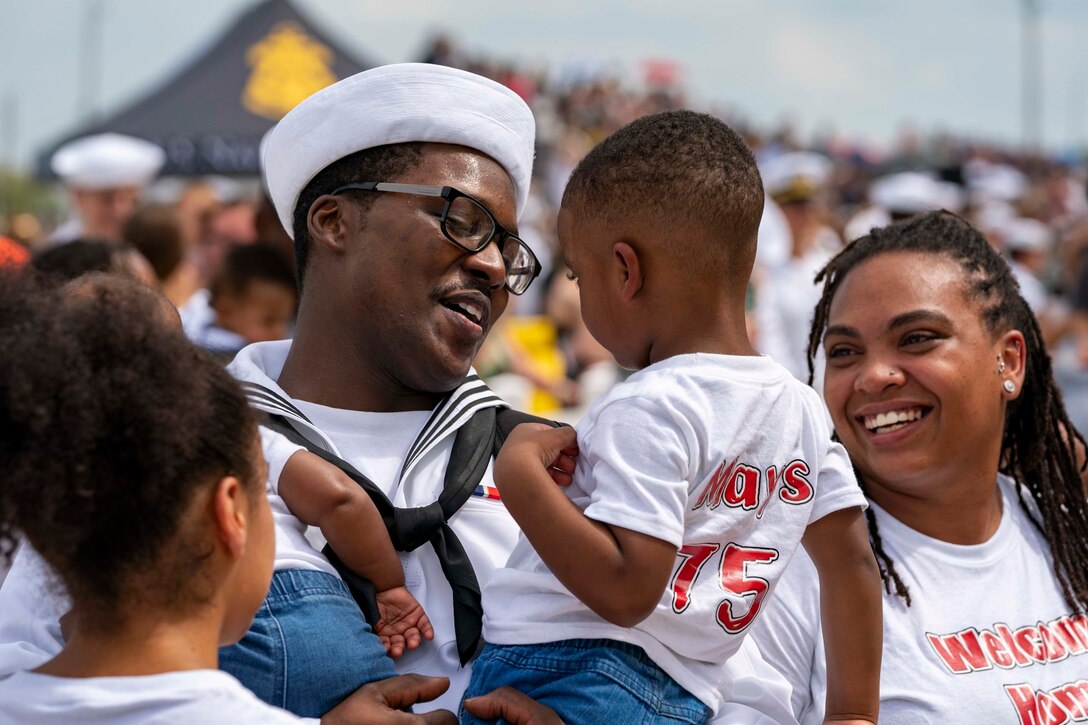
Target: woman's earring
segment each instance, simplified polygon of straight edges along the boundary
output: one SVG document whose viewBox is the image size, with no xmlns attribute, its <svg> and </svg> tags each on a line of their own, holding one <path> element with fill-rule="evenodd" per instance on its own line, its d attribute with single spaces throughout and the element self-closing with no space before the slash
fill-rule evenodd
<svg viewBox="0 0 1088 725">
<path fill-rule="evenodd" d="M 1011 380 L 1006 379 L 1003 383 L 1003 388 L 1007 393 L 1011 393 L 1015 392 L 1016 384 Z"/>
<path fill-rule="evenodd" d="M 998 366 L 998 371 L 999 375 L 1003 374 L 1006 369 L 1006 365 L 1000 355 L 997 356 Z"/>
</svg>

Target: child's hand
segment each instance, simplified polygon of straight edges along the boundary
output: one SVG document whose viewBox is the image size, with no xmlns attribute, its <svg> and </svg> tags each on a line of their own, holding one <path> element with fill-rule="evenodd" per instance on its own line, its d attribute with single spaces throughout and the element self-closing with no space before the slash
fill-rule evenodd
<svg viewBox="0 0 1088 725">
<path fill-rule="evenodd" d="M 418 647 L 423 639 L 432 640 L 434 635 L 432 626 L 421 605 L 405 586 L 399 586 L 376 593 L 376 599 L 380 614 L 380 619 L 376 628 L 376 632 L 387 652 L 393 658 L 398 658 L 404 653 L 405 649 L 412 650 Z"/>
<path fill-rule="evenodd" d="M 568 427 L 553 428 L 544 424 L 522 424 L 515 427 L 504 443 L 495 463 L 494 478 L 501 491 L 503 484 L 507 485 L 529 478 L 534 470 L 543 467 L 551 478 L 560 486 L 571 485 L 578 450 L 575 429 Z"/>
</svg>

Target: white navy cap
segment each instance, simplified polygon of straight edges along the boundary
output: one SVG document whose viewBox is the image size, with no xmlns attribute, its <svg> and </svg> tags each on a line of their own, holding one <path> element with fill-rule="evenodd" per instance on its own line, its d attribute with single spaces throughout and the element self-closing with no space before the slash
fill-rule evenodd
<svg viewBox="0 0 1088 725">
<path fill-rule="evenodd" d="M 293 237 L 292 216 L 302 190 L 322 169 L 350 154 L 373 147 L 397 143 L 424 142 L 455 144 L 480 151 L 499 163 L 511 177 L 515 189 L 517 213 L 519 218 L 527 203 L 534 154 L 535 122 L 531 110 L 516 93 L 495 81 L 462 70 L 431 64 L 410 63 L 383 66 L 359 73 L 316 92 L 283 117 L 262 143 L 262 164 L 269 193 L 284 229 Z"/>
<path fill-rule="evenodd" d="M 1023 251 L 1046 252 L 1050 249 L 1052 237 L 1050 228 L 1043 222 L 1028 218 L 1017 218 L 1007 221 L 1000 233 L 1009 251 Z"/>
<path fill-rule="evenodd" d="M 56 151 L 51 160 L 51 168 L 66 185 L 75 188 L 91 190 L 146 185 L 158 174 L 166 159 L 164 151 L 157 145 L 143 139 L 114 133 L 105 133 L 80 138 L 66 144 Z"/>
<path fill-rule="evenodd" d="M 869 190 L 869 198 L 875 204 L 892 213 L 909 214 L 916 214 L 945 208 L 950 199 L 949 190 L 931 176 L 917 172 L 902 172 L 879 178 L 873 182 Z"/>
<path fill-rule="evenodd" d="M 992 163 L 980 160 L 974 160 L 965 165 L 964 171 L 972 198 L 977 203 L 982 203 L 988 200 L 1014 202 L 1027 192 L 1029 185 L 1027 176 L 1014 167 L 1006 164 Z"/>
<path fill-rule="evenodd" d="M 811 152 L 787 152 L 771 159 L 763 165 L 761 172 L 766 192 L 779 203 L 808 200 L 825 187 L 829 180 L 833 166 L 831 161 L 823 155 Z"/>
</svg>

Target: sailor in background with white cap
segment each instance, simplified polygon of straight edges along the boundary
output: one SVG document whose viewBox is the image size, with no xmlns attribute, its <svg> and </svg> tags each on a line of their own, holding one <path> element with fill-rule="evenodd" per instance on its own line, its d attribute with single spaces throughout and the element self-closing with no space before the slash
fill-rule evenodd
<svg viewBox="0 0 1088 725">
<path fill-rule="evenodd" d="M 963 208 L 963 195 L 959 185 L 949 182 L 941 181 L 926 173 L 907 171 L 892 174 L 878 178 L 870 186 L 868 194 L 870 205 L 857 212 L 844 226 L 844 235 L 848 243 L 868 234 L 872 230 L 923 212 L 945 209 L 958 213 Z"/>
<path fill-rule="evenodd" d="M 142 190 L 158 174 L 166 159 L 164 151 L 157 145 L 142 139 L 114 133 L 105 133 L 80 138 L 63 145 L 51 158 L 51 167 L 70 193 L 70 200 L 77 217 L 58 227 L 50 237 L 50 242 L 61 243 L 81 238 L 121 242 L 121 226 L 135 208 Z"/>
<path fill-rule="evenodd" d="M 788 228 L 790 243 L 788 257 L 776 264 L 768 264 L 759 271 L 756 292 L 757 348 L 769 355 L 800 379 L 808 381 L 806 354 L 811 317 L 821 293 L 814 282 L 815 275 L 841 246 L 840 237 L 824 221 L 823 195 L 826 191 L 832 169 L 832 161 L 821 155 L 809 152 L 791 152 L 772 158 L 761 170 L 767 195 L 780 209 Z"/>
<path fill-rule="evenodd" d="M 1063 302 L 1049 291 L 1044 281 L 1048 272 L 1047 268 L 1052 256 L 1054 241 L 1054 234 L 1048 225 L 1038 220 L 1027 218 L 1015 218 L 1007 221 L 999 232 L 1014 276 L 1019 284 L 1022 296 L 1036 316 L 1048 343 L 1054 342 L 1050 335 L 1067 317 L 1068 310 Z"/>
</svg>

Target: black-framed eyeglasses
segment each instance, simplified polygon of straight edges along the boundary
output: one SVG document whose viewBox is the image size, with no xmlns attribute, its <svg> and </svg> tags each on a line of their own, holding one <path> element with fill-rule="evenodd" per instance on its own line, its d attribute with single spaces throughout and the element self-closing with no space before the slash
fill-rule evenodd
<svg viewBox="0 0 1088 725">
<path fill-rule="evenodd" d="M 476 253 L 486 248 L 491 241 L 496 240 L 503 259 L 506 271 L 505 287 L 513 294 L 522 295 L 541 271 L 540 261 L 524 241 L 500 225 L 489 210 L 478 200 L 452 187 L 380 182 L 358 182 L 342 186 L 333 191 L 333 196 L 352 190 L 387 192 L 443 198 L 445 203 L 440 219 L 440 226 L 444 236 L 451 242 L 467 252 Z"/>
</svg>

